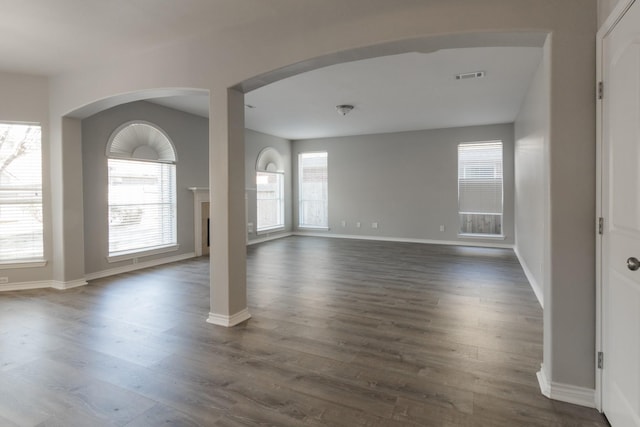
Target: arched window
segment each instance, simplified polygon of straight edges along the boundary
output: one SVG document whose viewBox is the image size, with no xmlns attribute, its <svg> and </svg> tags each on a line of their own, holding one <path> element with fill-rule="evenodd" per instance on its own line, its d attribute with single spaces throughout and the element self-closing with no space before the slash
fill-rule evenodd
<svg viewBox="0 0 640 427">
<path fill-rule="evenodd" d="M 256 164 L 256 186 L 257 208 L 257 224 L 256 229 L 258 233 L 263 232 L 272 231 L 284 228 L 284 174 L 283 170 L 282 159 L 278 151 L 271 147 L 267 147 L 260 152 Z"/>
<path fill-rule="evenodd" d="M 173 144 L 164 131 L 155 125 L 147 122 L 138 121 L 122 124 L 110 137 L 106 150 L 108 162 L 109 256 L 114 257 L 146 251 L 160 250 L 174 247 L 177 243 L 176 208 L 176 153 Z"/>
</svg>

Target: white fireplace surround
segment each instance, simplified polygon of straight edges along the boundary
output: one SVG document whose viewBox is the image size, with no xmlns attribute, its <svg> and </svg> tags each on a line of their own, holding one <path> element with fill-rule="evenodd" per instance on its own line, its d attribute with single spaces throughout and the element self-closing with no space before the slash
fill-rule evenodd
<svg viewBox="0 0 640 427">
<path fill-rule="evenodd" d="M 193 191 L 194 197 L 194 249 L 196 256 L 202 256 L 202 234 L 202 211 L 201 204 L 210 201 L 209 188 L 199 187 L 190 187 L 189 190 Z"/>
</svg>

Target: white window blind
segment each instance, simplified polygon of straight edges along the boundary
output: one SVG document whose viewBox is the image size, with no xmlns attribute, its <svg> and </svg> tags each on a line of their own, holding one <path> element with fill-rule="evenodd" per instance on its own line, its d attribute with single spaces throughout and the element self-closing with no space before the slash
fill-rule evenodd
<svg viewBox="0 0 640 427">
<path fill-rule="evenodd" d="M 26 260 L 43 259 L 43 230 L 42 185 L 41 130 L 40 126 L 36 124 L 22 124 L 0 123 L 0 262 L 8 262 Z"/>
<path fill-rule="evenodd" d="M 256 173 L 257 207 L 257 231 L 265 231 L 284 227 L 284 174 L 280 172 L 261 172 Z"/>
<path fill-rule="evenodd" d="M 328 227 L 328 159 L 327 152 L 320 152 L 316 153 L 299 153 L 299 227 L 324 228 Z"/>
<path fill-rule="evenodd" d="M 109 256 L 115 256 L 121 254 L 154 249 L 177 244 L 176 217 L 176 203 L 175 164 L 130 160 L 108 159 L 108 168 L 109 192 L 108 196 L 109 208 Z"/>
<path fill-rule="evenodd" d="M 458 207 L 461 218 L 461 232 L 477 234 L 501 234 L 501 219 L 503 212 L 503 169 L 502 142 L 498 141 L 467 143 L 458 145 Z"/>
</svg>

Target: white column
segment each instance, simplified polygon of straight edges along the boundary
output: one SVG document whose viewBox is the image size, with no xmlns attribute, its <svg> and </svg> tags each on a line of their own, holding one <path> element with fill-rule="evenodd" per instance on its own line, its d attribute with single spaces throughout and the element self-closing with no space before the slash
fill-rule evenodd
<svg viewBox="0 0 640 427">
<path fill-rule="evenodd" d="M 240 92 L 231 89 L 210 94 L 210 140 L 209 144 L 210 188 L 211 247 L 210 252 L 210 312 L 207 321 L 216 325 L 233 326 L 250 318 L 247 308 L 246 285 L 246 267 L 244 173 L 244 95 Z"/>
<path fill-rule="evenodd" d="M 66 289 L 87 284 L 84 278 L 84 227 L 82 169 L 82 144 L 81 121 L 77 119 L 59 117 L 51 119 L 51 159 L 50 168 L 51 172 L 53 257 L 53 287 L 60 289 Z"/>
</svg>

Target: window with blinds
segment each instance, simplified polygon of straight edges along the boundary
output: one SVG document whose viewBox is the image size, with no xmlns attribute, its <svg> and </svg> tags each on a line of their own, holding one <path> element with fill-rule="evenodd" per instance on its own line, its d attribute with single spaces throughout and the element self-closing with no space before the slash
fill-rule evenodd
<svg viewBox="0 0 640 427">
<path fill-rule="evenodd" d="M 460 234 L 502 236 L 503 198 L 503 145 L 501 141 L 491 141 L 489 142 L 465 143 L 458 145 L 458 205 L 460 224 Z"/>
<path fill-rule="evenodd" d="M 327 152 L 319 152 L 315 153 L 300 153 L 298 162 L 299 170 L 299 184 L 298 189 L 299 211 L 299 227 L 306 228 L 328 228 L 328 159 Z"/>
<path fill-rule="evenodd" d="M 280 172 L 272 172 L 258 171 L 256 175 L 257 205 L 257 232 L 279 229 L 284 227 L 284 174 Z"/>
<path fill-rule="evenodd" d="M 9 263 L 26 261 L 43 260 L 43 227 L 42 182 L 41 127 L 37 124 L 0 123 L 0 263 Z"/>
<path fill-rule="evenodd" d="M 141 251 L 156 249 L 177 244 L 176 219 L 176 165 L 146 161 L 115 159 L 108 159 L 108 183 L 109 255 L 114 256 Z"/>
</svg>

